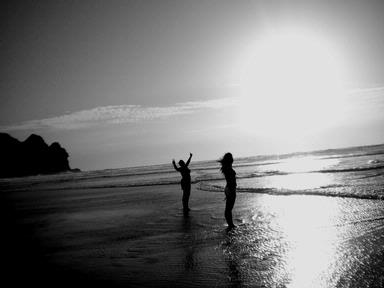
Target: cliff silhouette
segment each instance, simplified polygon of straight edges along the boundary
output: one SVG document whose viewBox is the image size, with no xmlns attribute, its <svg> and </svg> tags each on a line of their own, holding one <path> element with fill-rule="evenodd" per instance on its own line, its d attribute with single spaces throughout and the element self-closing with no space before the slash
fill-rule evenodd
<svg viewBox="0 0 384 288">
<path fill-rule="evenodd" d="M 22 142 L 5 133 L 0 133 L 0 151 L 1 155 L 0 168 L 0 177 L 9 177 L 24 176 L 42 174 L 47 174 L 63 172 L 72 170 L 69 165 L 68 159 L 69 155 L 65 149 L 57 142 L 48 145 L 41 136 L 32 133 L 26 140 Z M 72 171 L 79 170 L 77 168 Z"/>
</svg>

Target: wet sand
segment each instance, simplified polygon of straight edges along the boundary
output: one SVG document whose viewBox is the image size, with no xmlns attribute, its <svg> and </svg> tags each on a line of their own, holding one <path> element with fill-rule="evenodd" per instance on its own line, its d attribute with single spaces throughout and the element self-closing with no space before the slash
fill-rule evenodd
<svg viewBox="0 0 384 288">
<path fill-rule="evenodd" d="M 162 185 L 130 188 L 106 189 L 88 189 L 2 192 L 2 257 L 4 277 L 16 284 L 25 283 L 43 286 L 67 287 L 74 284 L 101 285 L 132 287 L 363 287 L 384 287 L 384 201 L 320 196 L 275 196 L 263 194 L 238 193 L 233 215 L 238 228 L 227 233 L 224 217 L 224 193 L 205 192 L 192 187 L 190 203 L 191 210 L 188 216 L 182 214 L 181 193 L 179 185 Z"/>
</svg>

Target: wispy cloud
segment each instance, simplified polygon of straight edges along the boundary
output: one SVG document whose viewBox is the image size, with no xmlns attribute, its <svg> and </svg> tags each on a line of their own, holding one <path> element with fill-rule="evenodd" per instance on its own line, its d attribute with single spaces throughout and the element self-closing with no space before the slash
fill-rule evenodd
<svg viewBox="0 0 384 288">
<path fill-rule="evenodd" d="M 5 131 L 25 130 L 52 129 L 66 130 L 81 129 L 99 125 L 108 125 L 130 123 L 135 123 L 145 121 L 149 121 L 174 117 L 178 115 L 186 115 L 209 109 L 220 109 L 236 105 L 236 99 L 232 98 L 226 98 L 203 101 L 195 101 L 179 103 L 169 106 L 150 107 L 138 105 L 126 105 L 104 106 L 91 109 L 78 111 L 55 117 L 33 120 L 6 126 L 0 126 L 0 130 Z"/>
<path fill-rule="evenodd" d="M 379 87 L 363 88 L 353 89 L 349 91 L 349 94 L 360 94 L 360 93 L 364 94 L 369 93 L 380 93 L 384 92 L 384 87 L 382 86 L 377 86 Z"/>
<path fill-rule="evenodd" d="M 356 89 L 349 91 L 349 92 L 347 96 L 349 101 L 354 105 L 358 107 L 362 108 L 366 106 L 370 106 L 373 109 L 382 109 L 384 105 L 384 87 L 373 87 L 375 88 Z"/>
</svg>

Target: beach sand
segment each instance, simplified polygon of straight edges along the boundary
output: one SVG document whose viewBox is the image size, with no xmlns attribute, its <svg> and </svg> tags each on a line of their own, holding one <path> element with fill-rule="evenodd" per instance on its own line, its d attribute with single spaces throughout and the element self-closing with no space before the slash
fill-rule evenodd
<svg viewBox="0 0 384 288">
<path fill-rule="evenodd" d="M 233 213 L 237 229 L 227 232 L 224 217 L 224 193 L 200 191 L 193 185 L 190 202 L 191 211 L 188 216 L 182 214 L 180 185 L 160 185 L 129 188 L 120 188 L 57 190 L 2 191 L 2 246 L 3 278 L 16 285 L 22 283 L 54 287 L 82 284 L 123 287 L 384 287 L 384 201 L 347 198 L 315 196 L 278 196 L 250 193 L 238 193 Z"/>
</svg>

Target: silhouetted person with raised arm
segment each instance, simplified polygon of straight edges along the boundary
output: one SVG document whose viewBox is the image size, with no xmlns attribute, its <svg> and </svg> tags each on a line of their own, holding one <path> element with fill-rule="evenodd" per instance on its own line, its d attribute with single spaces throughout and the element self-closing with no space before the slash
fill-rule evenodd
<svg viewBox="0 0 384 288">
<path fill-rule="evenodd" d="M 236 180 L 236 172 L 233 170 L 232 165 L 233 161 L 233 157 L 231 153 L 226 153 L 220 161 L 221 165 L 220 171 L 224 174 L 226 181 L 226 186 L 224 191 L 226 196 L 225 217 L 228 225 L 228 229 L 232 229 L 236 226 L 233 224 L 232 213 L 232 209 L 233 209 L 236 197 L 236 189 L 237 185 Z"/>
<path fill-rule="evenodd" d="M 181 183 L 181 187 L 183 191 L 183 195 L 182 200 L 184 212 L 188 212 L 190 210 L 188 204 L 190 195 L 191 187 L 191 183 L 190 170 L 188 167 L 192 157 L 192 153 L 191 152 L 189 158 L 186 163 L 182 160 L 181 159 L 178 163 L 180 167 L 176 166 L 175 160 L 172 160 L 172 163 L 176 171 L 180 172 L 181 176 L 182 176 Z"/>
</svg>

